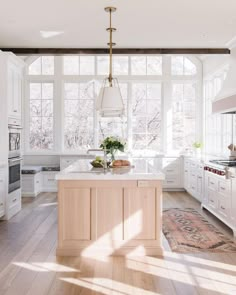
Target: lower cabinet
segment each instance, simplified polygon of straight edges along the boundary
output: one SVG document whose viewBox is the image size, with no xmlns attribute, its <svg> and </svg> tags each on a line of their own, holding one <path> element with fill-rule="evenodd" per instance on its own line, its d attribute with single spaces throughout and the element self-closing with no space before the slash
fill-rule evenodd
<svg viewBox="0 0 236 295">
<path fill-rule="evenodd" d="M 35 197 L 41 192 L 42 182 L 42 180 L 41 173 L 39 172 L 35 174 L 23 174 L 22 177 L 22 196 L 27 197 L 25 196 Z"/>
<path fill-rule="evenodd" d="M 184 187 L 186 191 L 187 191 L 195 198 L 199 201 L 202 202 L 204 191 L 204 167 L 202 163 L 201 163 L 196 159 L 185 158 L 184 161 Z"/>
<path fill-rule="evenodd" d="M 183 189 L 183 178 L 182 173 L 179 172 L 182 171 L 183 167 L 183 164 L 182 157 L 174 158 L 176 157 L 169 157 L 167 158 L 163 158 L 162 161 L 162 171 L 165 175 L 165 179 L 163 183 L 163 188 L 167 190 L 169 189 L 172 190 L 179 189 Z"/>
<path fill-rule="evenodd" d="M 44 192 L 57 192 L 57 182 L 55 179 L 55 175 L 59 172 L 49 171 L 42 171 L 35 174 L 22 174 L 22 196 L 25 197 L 36 197 L 39 193 Z"/>
<path fill-rule="evenodd" d="M 137 181 L 59 181 L 59 191 L 58 202 L 59 214 L 58 218 L 59 222 L 59 238 L 57 252 L 58 255 L 74 255 L 92 253 L 101 253 L 113 255 L 122 255 L 124 254 L 143 251 L 150 254 L 162 254 L 161 239 L 161 218 L 162 214 L 161 201 L 161 181 L 143 181 L 141 185 L 145 182 L 145 187 L 139 187 Z"/>
<path fill-rule="evenodd" d="M 4 219 L 8 220 L 21 210 L 21 189 L 19 189 L 14 191 L 9 194 L 8 194 L 6 202 L 6 211 L 4 217 Z"/>
<path fill-rule="evenodd" d="M 51 172 L 41 172 L 42 182 L 42 187 L 41 191 L 44 192 L 57 192 L 57 181 L 55 179 L 55 175 L 59 172 L 55 172 L 49 171 Z"/>
<path fill-rule="evenodd" d="M 6 181 L 5 170 L 1 170 L 0 168 L 0 217 L 4 216 L 5 212 L 5 201 L 7 193 L 6 188 Z"/>
<path fill-rule="evenodd" d="M 233 229 L 234 233 L 236 233 L 235 228 L 236 230 L 236 223 L 235 219 L 236 213 L 236 204 L 234 200 L 235 199 L 234 186 L 234 182 L 230 179 L 225 179 L 224 177 L 213 174 L 211 172 L 205 171 L 205 183 L 204 196 L 203 201 L 201 205 L 210 211 L 218 218 L 226 224 Z"/>
</svg>

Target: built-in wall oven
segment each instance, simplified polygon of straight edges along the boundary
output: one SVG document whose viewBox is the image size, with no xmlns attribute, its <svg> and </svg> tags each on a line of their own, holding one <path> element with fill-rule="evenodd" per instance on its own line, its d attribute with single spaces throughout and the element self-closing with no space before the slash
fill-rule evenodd
<svg viewBox="0 0 236 295">
<path fill-rule="evenodd" d="M 21 186 L 21 159 L 22 161 L 21 154 L 21 127 L 17 125 L 8 125 L 9 142 L 8 159 L 9 175 L 8 180 L 9 178 L 8 192 L 10 193 L 20 188 Z"/>
<path fill-rule="evenodd" d="M 16 157 L 8 160 L 9 174 L 9 179 L 8 192 L 10 193 L 20 188 L 21 186 L 21 162 L 22 158 L 20 157 Z"/>
<path fill-rule="evenodd" d="M 9 147 L 8 158 L 20 157 L 21 153 L 21 127 L 19 126 L 10 125 L 8 126 L 9 140 Z"/>
</svg>

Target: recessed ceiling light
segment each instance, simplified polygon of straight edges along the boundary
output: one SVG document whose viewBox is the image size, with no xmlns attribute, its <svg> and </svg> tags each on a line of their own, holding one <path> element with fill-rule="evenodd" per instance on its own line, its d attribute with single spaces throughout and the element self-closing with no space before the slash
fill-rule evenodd
<svg viewBox="0 0 236 295">
<path fill-rule="evenodd" d="M 64 34 L 64 31 L 40 31 L 40 34 L 42 37 L 48 39 L 46 38 L 51 38 L 59 35 Z"/>
</svg>

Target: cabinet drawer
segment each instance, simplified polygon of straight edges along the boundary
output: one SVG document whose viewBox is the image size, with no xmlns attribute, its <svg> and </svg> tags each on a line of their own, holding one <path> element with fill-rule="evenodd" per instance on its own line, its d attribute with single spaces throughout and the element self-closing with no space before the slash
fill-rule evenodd
<svg viewBox="0 0 236 295">
<path fill-rule="evenodd" d="M 208 185 L 209 189 L 216 191 L 217 191 L 217 180 L 215 178 L 208 176 Z"/>
<path fill-rule="evenodd" d="M 223 198 L 219 198 L 219 205 L 218 210 L 221 215 L 226 219 L 230 217 L 229 211 L 230 203 L 228 199 Z"/>
<path fill-rule="evenodd" d="M 44 185 L 48 187 L 49 186 L 55 186 L 57 182 L 56 183 L 55 177 L 54 175 L 50 176 L 47 175 L 42 178 L 44 178 L 43 183 Z"/>
<path fill-rule="evenodd" d="M 17 190 L 13 192 L 8 195 L 8 207 L 11 208 L 15 206 L 19 203 L 21 202 L 21 194 L 20 190 Z"/>
<path fill-rule="evenodd" d="M 171 169 L 180 167 L 180 160 L 177 158 L 164 158 L 162 164 L 163 162 L 163 169 Z"/>
<path fill-rule="evenodd" d="M 225 195 L 225 196 L 229 196 L 230 194 L 230 183 L 226 181 L 221 180 L 221 181 L 218 182 L 218 192 Z"/>
<path fill-rule="evenodd" d="M 163 186 L 167 188 L 170 187 L 176 188 L 180 187 L 180 180 L 178 175 L 174 175 L 170 176 L 166 175 L 166 178 L 163 184 Z"/>
<path fill-rule="evenodd" d="M 208 203 L 211 208 L 215 210 L 217 209 L 217 200 L 218 202 L 217 197 L 215 191 L 213 191 L 209 190 L 208 195 Z"/>
<path fill-rule="evenodd" d="M 164 173 L 167 174 L 172 175 L 173 174 L 177 174 L 178 172 L 178 167 L 172 166 L 170 167 L 165 167 L 163 170 Z"/>
</svg>

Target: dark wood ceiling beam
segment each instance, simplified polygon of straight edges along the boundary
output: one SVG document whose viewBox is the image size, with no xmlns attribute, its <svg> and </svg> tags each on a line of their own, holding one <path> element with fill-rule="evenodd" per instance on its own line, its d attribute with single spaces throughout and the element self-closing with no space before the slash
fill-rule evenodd
<svg viewBox="0 0 236 295">
<path fill-rule="evenodd" d="M 137 55 L 142 54 L 150 55 L 155 54 L 192 54 L 196 55 L 205 54 L 230 54 L 230 50 L 227 48 L 114 48 L 113 51 L 114 54 L 133 54 Z M 82 54 L 89 54 L 93 55 L 98 54 L 109 54 L 109 48 L 0 48 L 0 50 L 5 51 L 10 51 L 18 55 L 61 55 Z"/>
</svg>

